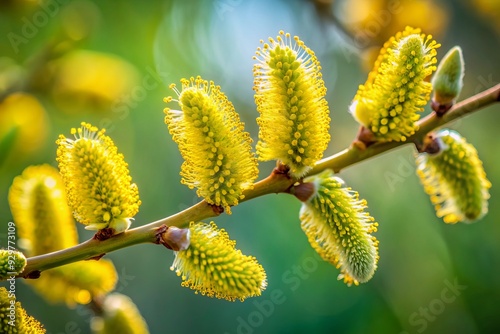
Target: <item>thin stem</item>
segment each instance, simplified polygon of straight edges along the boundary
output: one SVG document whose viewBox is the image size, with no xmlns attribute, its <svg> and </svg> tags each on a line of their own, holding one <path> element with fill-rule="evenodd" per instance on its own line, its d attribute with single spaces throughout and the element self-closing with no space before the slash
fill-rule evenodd
<svg viewBox="0 0 500 334">
<path fill-rule="evenodd" d="M 178 213 L 143 226 L 135 228 L 101 241 L 92 239 L 70 248 L 43 255 L 27 258 L 27 265 L 23 273 L 18 277 L 26 277 L 35 276 L 38 272 L 66 264 L 86 259 L 97 258 L 112 251 L 141 243 L 157 243 L 157 229 L 164 225 L 170 226 L 185 227 L 192 221 L 198 221 L 208 218 L 217 216 L 222 212 L 216 207 L 212 206 L 205 201 L 200 202 Z M 433 113 L 422 119 L 419 123 L 419 130 L 405 142 L 393 142 L 374 144 L 362 151 L 354 145 L 336 154 L 319 161 L 309 174 L 316 174 L 326 169 L 331 169 L 337 172 L 347 167 L 395 148 L 409 143 L 420 142 L 427 133 L 443 125 L 483 108 L 496 102 L 500 101 L 500 83 L 487 90 L 458 103 L 443 116 L 439 117 Z M 244 198 L 241 202 L 247 201 L 267 194 L 288 192 L 289 188 L 297 181 L 290 178 L 276 169 L 270 176 L 256 183 L 252 189 L 244 192 Z"/>
<path fill-rule="evenodd" d="M 420 129 L 405 142 L 393 142 L 377 143 L 368 147 L 363 151 L 356 146 L 352 146 L 336 154 L 319 161 L 309 174 L 316 174 L 328 168 L 338 172 L 343 169 L 354 164 L 383 153 L 400 146 L 411 143 L 416 143 L 422 140 L 427 133 L 459 118 L 481 109 L 500 100 L 500 84 L 475 95 L 454 105 L 444 116 L 440 117 L 433 112 L 418 122 Z"/>
<path fill-rule="evenodd" d="M 28 258 L 27 265 L 23 273 L 17 276 L 36 276 L 36 272 L 38 272 L 82 260 L 90 259 L 94 258 L 98 259 L 103 255 L 112 251 L 141 243 L 152 243 L 156 241 L 156 228 L 143 228 L 130 230 L 114 236 L 104 241 L 100 241 L 94 238 L 86 241 L 73 247 L 50 253 Z"/>
</svg>

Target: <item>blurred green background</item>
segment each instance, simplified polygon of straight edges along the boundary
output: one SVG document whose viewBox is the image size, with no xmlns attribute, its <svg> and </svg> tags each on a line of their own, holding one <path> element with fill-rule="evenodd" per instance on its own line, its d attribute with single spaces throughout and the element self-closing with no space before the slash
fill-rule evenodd
<svg viewBox="0 0 500 334">
<path fill-rule="evenodd" d="M 500 81 L 500 8 L 496 0 L 425 1 L 272 1 L 256 0 L 109 2 L 79 1 L 0 1 L 0 93 L 3 99 L 10 91 L 25 90 L 37 98 L 41 106 L 28 108 L 12 117 L 0 106 L 0 136 L 10 121 L 22 128 L 11 151 L 4 150 L 0 162 L 0 242 L 6 244 L 7 222 L 13 220 L 6 197 L 13 178 L 31 164 L 55 163 L 56 137 L 85 121 L 106 129 L 129 164 L 132 177 L 139 187 L 142 205 L 133 225 L 138 226 L 175 213 L 199 201 L 194 192 L 179 183 L 180 155 L 163 122 L 163 97 L 172 94 L 167 85 L 184 77 L 199 75 L 220 85 L 242 118 L 255 141 L 258 132 L 252 86 L 252 57 L 261 40 L 276 36 L 280 28 L 300 37 L 316 54 L 321 62 L 332 115 L 332 141 L 325 155 L 332 154 L 350 145 L 358 127 L 347 111 L 358 85 L 364 82 L 376 47 L 409 23 L 433 34 L 440 43 L 439 60 L 451 46 L 461 45 L 467 65 L 462 99 L 492 86 Z M 180 279 L 169 270 L 174 254 L 161 247 L 144 244 L 109 254 L 120 276 L 116 290 L 131 297 L 154 333 L 500 333 L 500 162 L 498 130 L 500 106 L 496 105 L 450 125 L 476 146 L 492 185 L 489 214 L 476 224 L 445 225 L 436 215 L 416 176 L 412 148 L 408 146 L 344 170 L 339 175 L 369 203 L 369 212 L 379 221 L 380 263 L 373 280 L 358 287 L 348 287 L 337 280 L 338 270 L 317 259 L 299 225 L 298 214 L 300 203 L 288 195 L 269 195 L 234 207 L 232 216 L 220 216 L 214 221 L 229 232 L 243 253 L 255 255 L 267 271 L 268 287 L 261 297 L 233 303 L 200 296 L 180 286 Z M 19 280 L 16 295 L 28 312 L 44 324 L 49 333 L 89 333 L 90 310 L 83 305 L 70 310 L 63 305 L 49 305 Z M 273 163 L 260 163 L 260 178 L 267 176 Z M 79 227 L 82 242 L 93 235 Z"/>
</svg>

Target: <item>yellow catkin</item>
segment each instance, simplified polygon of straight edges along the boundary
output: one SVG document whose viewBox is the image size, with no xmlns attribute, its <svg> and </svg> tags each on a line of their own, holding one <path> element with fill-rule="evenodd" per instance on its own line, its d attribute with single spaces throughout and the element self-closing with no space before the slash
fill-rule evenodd
<svg viewBox="0 0 500 334">
<path fill-rule="evenodd" d="M 378 257 L 378 241 L 371 233 L 376 232 L 378 225 L 365 209 L 367 205 L 366 200 L 359 200 L 358 193 L 346 187 L 341 179 L 334 176 L 332 170 L 326 170 L 320 174 L 306 178 L 303 182 L 312 182 L 315 187 L 315 193 L 302 206 L 300 213 L 301 226 L 306 234 L 311 245 L 323 259 L 335 265 L 341 272 L 339 278 L 349 285 L 363 283 L 371 279 L 377 267 Z"/>
<path fill-rule="evenodd" d="M 260 160 L 279 160 L 290 168 L 291 175 L 301 177 L 321 158 L 330 140 L 329 129 L 330 118 L 328 104 L 325 98 L 326 90 L 322 77 L 320 64 L 313 51 L 309 48 L 296 36 L 292 39 L 289 33 L 280 32 L 276 39 L 270 38 L 268 44 L 261 40 L 262 47 L 258 48 L 254 59 L 258 61 L 253 67 L 255 100 L 260 116 L 256 119 L 259 126 L 259 140 L 257 144 L 257 152 Z"/>
<path fill-rule="evenodd" d="M 136 306 L 130 298 L 124 295 L 117 293 L 113 293 L 106 296 L 102 305 L 102 314 L 96 317 L 93 317 L 91 325 L 92 331 L 93 334 L 126 333 L 129 334 L 148 334 L 149 332 L 147 325 Z"/>
<path fill-rule="evenodd" d="M 470 223 L 483 217 L 488 211 L 489 189 L 491 185 L 487 178 L 481 161 L 478 156 L 476 149 L 455 131 L 445 129 L 436 133 L 435 138 L 441 151 L 435 154 L 421 153 L 416 157 L 417 173 L 424 187 L 425 192 L 429 195 L 438 217 L 443 217 L 444 222 L 453 224 L 459 222 Z"/>
<path fill-rule="evenodd" d="M 73 307 L 78 304 L 88 304 L 93 298 L 103 296 L 111 292 L 115 288 L 118 277 L 114 265 L 110 260 L 102 259 L 98 261 L 85 261 L 77 262 L 44 271 L 38 279 L 25 281 L 34 288 L 34 290 L 50 303 L 64 303 L 70 307 Z"/>
<path fill-rule="evenodd" d="M 41 149 L 46 142 L 47 137 L 50 128 L 46 111 L 41 102 L 34 96 L 26 93 L 16 92 L 5 96 L 0 103 L 0 147 L 2 147 L 2 156 L 0 156 L 1 163 L 18 163 Z M 2 81 L 2 85 L 6 84 Z"/>
<path fill-rule="evenodd" d="M 0 249 L 0 279 L 5 279 L 11 276 L 16 275 L 22 272 L 26 265 L 26 258 L 22 252 L 4 249 Z"/>
<path fill-rule="evenodd" d="M 35 256 L 67 248 L 78 243 L 77 231 L 70 209 L 67 204 L 64 184 L 56 168 L 46 165 L 31 166 L 26 168 L 21 175 L 15 178 L 9 192 L 9 204 L 20 243 L 26 251 L 27 255 Z"/>
<path fill-rule="evenodd" d="M 27 167 L 21 175 L 15 178 L 9 193 L 9 202 L 16 226 L 20 243 L 27 248 L 27 254 L 33 256 L 45 254 L 78 245 L 78 238 L 76 227 L 67 204 L 63 181 L 55 168 L 48 165 Z M 65 303 L 70 306 L 77 304 L 87 304 L 94 297 L 104 295 L 113 290 L 117 281 L 117 273 L 111 261 L 104 259 L 97 261 L 88 261 L 78 262 L 47 270 L 42 272 L 40 278 L 25 281 L 30 285 L 42 296 L 51 303 Z"/>
<path fill-rule="evenodd" d="M 421 34 L 419 29 L 408 27 L 404 31 L 397 34 L 385 43 L 365 84 L 360 86 L 350 108 L 350 112 L 357 121 L 372 132 L 378 141 L 404 141 L 418 129 L 416 122 L 419 118 L 422 110 L 429 100 L 432 85 L 425 80 L 436 68 L 436 50 L 440 45 L 435 42 L 430 35 Z"/>
<path fill-rule="evenodd" d="M 0 333 L 7 334 L 16 334 L 20 333 L 27 334 L 42 334 L 47 332 L 40 323 L 35 319 L 27 314 L 20 302 L 16 300 L 15 294 L 8 292 L 6 288 L 0 286 Z"/>
<path fill-rule="evenodd" d="M 116 55 L 77 48 L 66 52 L 60 57 L 50 62 L 51 67 L 50 88 L 51 97 L 61 112 L 72 114 L 88 112 L 89 109 L 95 112 L 112 110 L 125 117 L 129 111 L 122 112 L 122 108 L 129 94 L 139 87 L 141 78 L 137 70 L 132 64 Z"/>
<path fill-rule="evenodd" d="M 75 139 L 66 138 L 62 135 L 58 138 L 57 160 L 59 164 L 59 168 L 65 184 L 68 197 L 68 202 L 73 211 L 75 219 L 86 226 L 86 229 L 97 230 L 105 228 L 113 228 L 117 234 L 125 230 L 130 226 L 131 220 L 138 211 L 141 203 L 139 196 L 137 185 L 133 183 L 129 173 L 128 166 L 124 159 L 123 155 L 117 152 L 117 148 L 109 137 L 105 135 L 105 129 L 99 130 L 90 124 L 83 122 L 80 128 L 70 130 Z"/>
<path fill-rule="evenodd" d="M 218 86 L 211 81 L 207 81 L 198 76 L 189 80 L 185 79 L 181 80 L 182 87 L 180 92 L 173 83 L 171 87 L 176 93 L 181 111 L 165 108 L 165 121 L 174 140 L 178 145 L 181 154 L 184 159 L 181 171 L 182 178 L 181 182 L 191 188 L 197 188 L 197 194 L 209 203 L 223 207 L 227 213 L 231 213 L 230 206 L 235 206 L 244 197 L 242 191 L 253 188 L 253 182 L 258 175 L 257 162 L 251 150 L 251 139 L 249 134 L 244 131 L 244 125 L 241 121 L 232 104 Z M 172 97 L 166 97 L 165 102 L 173 101 Z"/>
<path fill-rule="evenodd" d="M 191 223 L 189 228 L 190 232 L 190 245 L 186 250 L 175 252 L 176 256 L 171 269 L 176 271 L 177 275 L 182 277 L 182 285 L 190 288 L 204 295 L 233 301 L 237 299 L 243 300 L 249 297 L 260 296 L 262 292 L 267 286 L 266 275 L 263 268 L 254 257 L 243 255 L 240 250 L 235 249 L 235 241 L 230 240 L 226 231 L 218 228 L 213 222 L 211 224 L 199 223 Z"/>
</svg>

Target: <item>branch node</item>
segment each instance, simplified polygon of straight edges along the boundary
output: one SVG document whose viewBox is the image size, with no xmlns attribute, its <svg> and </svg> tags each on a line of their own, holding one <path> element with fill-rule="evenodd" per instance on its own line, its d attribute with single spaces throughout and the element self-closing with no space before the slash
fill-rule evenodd
<svg viewBox="0 0 500 334">
<path fill-rule="evenodd" d="M 315 192 L 315 187 L 314 183 L 308 182 L 304 183 L 301 183 L 292 187 L 290 190 L 290 194 L 294 195 L 294 196 L 302 202 L 306 202 Z"/>
<path fill-rule="evenodd" d="M 168 249 L 175 251 L 179 251 L 184 250 L 188 248 L 190 244 L 190 230 L 186 228 L 184 229 L 178 228 L 174 226 L 169 226 L 163 225 L 158 228 L 156 233 L 157 243 L 164 245 Z"/>
<path fill-rule="evenodd" d="M 367 128 L 363 126 L 360 126 L 358 133 L 355 139 L 352 143 L 352 145 L 360 150 L 364 150 L 368 147 L 376 143 L 377 141 L 372 131 L 371 131 Z"/>
<path fill-rule="evenodd" d="M 25 279 L 38 279 L 41 275 L 41 271 L 39 270 L 35 270 L 30 272 L 28 274 L 23 276 Z"/>
<path fill-rule="evenodd" d="M 115 230 L 112 228 L 111 228 L 107 227 L 109 228 L 104 228 L 96 232 L 96 233 L 93 237 L 93 239 L 100 241 L 103 241 L 108 239 L 114 235 L 115 234 Z"/>
<path fill-rule="evenodd" d="M 419 153 L 422 153 L 435 154 L 439 152 L 441 148 L 438 141 L 435 136 L 434 132 L 431 132 L 426 135 L 423 140 L 423 143 L 415 143 L 417 149 Z"/>
<path fill-rule="evenodd" d="M 155 242 L 153 243 L 159 244 L 163 244 L 162 239 L 162 235 L 170 228 L 166 225 L 164 224 L 162 225 L 156 229 L 155 236 Z"/>
<path fill-rule="evenodd" d="M 290 167 L 284 164 L 277 160 L 276 167 L 273 169 L 272 174 L 283 175 L 285 175 L 290 179 L 289 173 L 290 169 Z"/>
<path fill-rule="evenodd" d="M 210 204 L 209 205 L 211 206 L 212 210 L 216 216 L 218 216 L 224 212 L 224 208 L 221 206 Z"/>
<path fill-rule="evenodd" d="M 102 253 L 102 254 L 97 255 L 89 258 L 85 260 L 92 260 L 99 261 L 102 257 L 106 255 L 106 253 Z"/>
<path fill-rule="evenodd" d="M 436 113 L 436 116 L 441 117 L 447 112 L 451 109 L 454 104 L 453 102 L 448 103 L 446 104 L 442 104 L 438 102 L 433 99 L 431 102 L 431 106 L 432 110 Z"/>
</svg>

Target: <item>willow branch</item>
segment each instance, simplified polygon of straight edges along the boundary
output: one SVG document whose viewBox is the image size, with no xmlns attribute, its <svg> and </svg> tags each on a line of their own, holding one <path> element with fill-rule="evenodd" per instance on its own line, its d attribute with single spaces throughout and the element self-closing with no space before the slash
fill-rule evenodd
<svg viewBox="0 0 500 334">
<path fill-rule="evenodd" d="M 94 238 L 70 248 L 34 257 L 28 258 L 25 270 L 17 277 L 36 277 L 39 272 L 73 262 L 95 258 L 99 258 L 105 254 L 119 249 L 142 243 L 157 243 L 159 229 L 164 225 L 168 226 L 185 227 L 192 221 L 198 221 L 208 218 L 218 216 L 221 212 L 219 208 L 212 206 L 205 201 L 200 202 L 185 210 L 168 217 L 159 220 L 127 231 L 104 240 L 98 240 Z M 319 161 L 309 174 L 316 174 L 326 169 L 331 169 L 337 172 L 345 168 L 403 145 L 421 142 L 427 133 L 448 123 L 500 101 L 500 83 L 493 87 L 458 103 L 444 115 L 440 117 L 433 113 L 419 121 L 419 130 L 405 142 L 391 142 L 374 144 L 363 150 L 354 145 L 336 154 Z M 288 192 L 291 186 L 299 180 L 289 178 L 286 174 L 276 169 L 270 176 L 254 184 L 254 188 L 244 192 L 244 198 L 240 202 L 247 201 L 267 194 Z"/>
<path fill-rule="evenodd" d="M 419 130 L 404 142 L 393 142 L 377 143 L 364 150 L 359 149 L 357 146 L 352 146 L 336 154 L 319 161 L 309 174 L 315 174 L 327 169 L 331 169 L 337 172 L 347 167 L 406 144 L 421 142 L 424 136 L 431 131 L 462 117 L 470 114 L 496 102 L 500 101 L 500 84 L 497 85 L 485 91 L 481 92 L 454 105 L 447 113 L 440 117 L 433 112 L 418 122 Z"/>
</svg>

